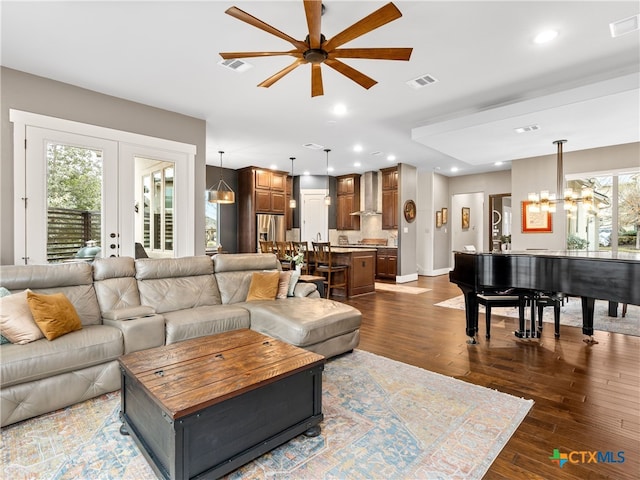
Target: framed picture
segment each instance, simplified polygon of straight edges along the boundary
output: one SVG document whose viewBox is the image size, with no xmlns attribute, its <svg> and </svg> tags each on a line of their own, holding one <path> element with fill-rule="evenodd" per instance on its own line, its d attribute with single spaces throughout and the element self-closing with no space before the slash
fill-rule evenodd
<svg viewBox="0 0 640 480">
<path fill-rule="evenodd" d="M 411 223 L 415 220 L 416 214 L 416 205 L 414 201 L 412 200 L 407 200 L 404 205 L 403 211 L 405 220 L 409 223 Z"/>
<path fill-rule="evenodd" d="M 551 212 L 530 212 L 528 207 L 533 202 L 527 201 L 523 201 L 521 210 L 522 214 L 522 233 L 552 233 L 552 219 Z"/>
<path fill-rule="evenodd" d="M 468 207 L 462 207 L 461 225 L 463 230 L 465 229 L 469 229 L 470 223 L 470 208 Z"/>
<path fill-rule="evenodd" d="M 440 209 L 439 211 L 436 211 L 436 228 L 438 228 L 442 227 L 443 223 L 443 213 Z"/>
<path fill-rule="evenodd" d="M 447 224 L 448 220 L 448 209 L 443 207 L 441 211 L 442 213 L 442 222 L 443 224 Z"/>
</svg>

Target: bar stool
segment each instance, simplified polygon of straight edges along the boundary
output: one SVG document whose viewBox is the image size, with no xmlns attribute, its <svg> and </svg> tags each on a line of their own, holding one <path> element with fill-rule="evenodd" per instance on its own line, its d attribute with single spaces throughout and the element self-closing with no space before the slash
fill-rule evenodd
<svg viewBox="0 0 640 480">
<path fill-rule="evenodd" d="M 266 241 L 262 240 L 259 242 L 261 253 L 274 253 L 275 249 L 275 243 L 272 241 Z"/>
<path fill-rule="evenodd" d="M 345 293 L 345 297 L 348 297 L 348 265 L 337 265 L 332 262 L 331 246 L 330 242 L 312 242 L 313 249 L 315 260 L 315 275 L 326 275 L 325 286 L 325 297 L 329 298 L 331 294 L 331 289 L 343 289 Z M 338 274 L 341 281 L 337 282 L 334 278 L 334 274 Z"/>
</svg>

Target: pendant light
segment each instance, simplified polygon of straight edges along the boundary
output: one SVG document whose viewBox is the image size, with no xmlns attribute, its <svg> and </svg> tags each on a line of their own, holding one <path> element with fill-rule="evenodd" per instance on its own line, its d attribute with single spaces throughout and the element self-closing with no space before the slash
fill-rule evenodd
<svg viewBox="0 0 640 480">
<path fill-rule="evenodd" d="M 293 190 L 291 193 L 291 198 L 289 201 L 289 208 L 294 209 L 298 206 L 297 205 L 295 198 L 293 196 Z M 291 163 L 291 167 L 292 187 L 292 191 L 293 189 L 294 169 L 294 163 L 295 157 L 290 157 Z"/>
<path fill-rule="evenodd" d="M 323 149 L 326 153 L 326 195 L 324 199 L 324 203 L 328 206 L 331 205 L 331 200 L 329 186 L 329 155 L 330 149 Z"/>
<path fill-rule="evenodd" d="M 219 151 L 220 157 L 220 179 L 216 187 L 211 189 L 207 190 L 207 198 L 210 203 L 229 204 L 235 203 L 235 194 L 229 185 L 223 180 L 222 157 L 225 151 Z"/>
</svg>

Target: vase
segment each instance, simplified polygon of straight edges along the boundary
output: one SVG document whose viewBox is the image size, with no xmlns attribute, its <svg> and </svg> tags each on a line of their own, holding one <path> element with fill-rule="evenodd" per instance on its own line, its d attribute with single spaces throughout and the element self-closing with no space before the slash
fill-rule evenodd
<svg viewBox="0 0 640 480">
<path fill-rule="evenodd" d="M 295 270 L 299 273 L 301 273 L 302 267 L 302 265 L 300 264 L 296 264 L 295 266 Z"/>
</svg>

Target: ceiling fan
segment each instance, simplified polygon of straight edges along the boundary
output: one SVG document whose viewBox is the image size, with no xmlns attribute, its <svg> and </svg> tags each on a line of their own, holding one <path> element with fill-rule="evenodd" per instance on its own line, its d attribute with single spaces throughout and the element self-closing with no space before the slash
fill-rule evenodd
<svg viewBox="0 0 640 480">
<path fill-rule="evenodd" d="M 311 97 L 324 95 L 321 68 L 323 63 L 349 78 L 366 89 L 370 88 L 378 82 L 337 59 L 348 58 L 393 60 L 408 61 L 412 52 L 412 48 L 338 48 L 344 44 L 396 19 L 403 15 L 393 3 L 389 3 L 327 40 L 321 32 L 321 19 L 323 8 L 321 0 L 303 0 L 309 33 L 304 41 L 297 40 L 234 6 L 224 12 L 244 22 L 291 43 L 296 49 L 282 52 L 221 52 L 221 57 L 226 60 L 244 58 L 288 55 L 295 58 L 293 63 L 276 73 L 257 86 L 268 87 L 302 64 L 311 63 Z"/>
</svg>

